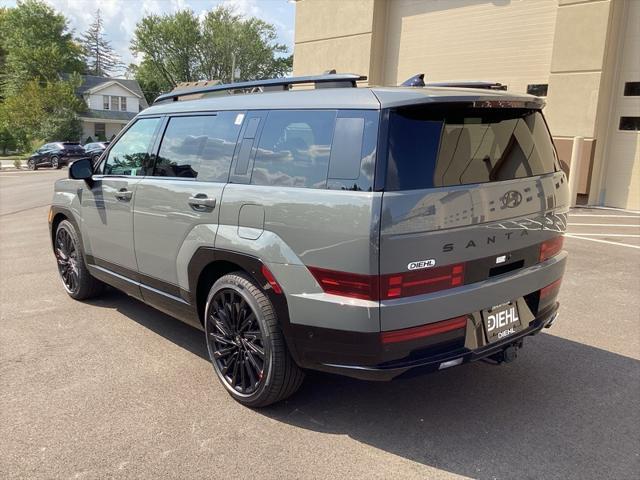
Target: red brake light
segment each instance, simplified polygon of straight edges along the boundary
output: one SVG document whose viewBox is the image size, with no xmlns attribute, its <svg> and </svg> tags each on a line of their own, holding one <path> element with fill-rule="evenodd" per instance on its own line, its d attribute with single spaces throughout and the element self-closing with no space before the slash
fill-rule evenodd
<svg viewBox="0 0 640 480">
<path fill-rule="evenodd" d="M 559 290 L 561 284 L 562 278 L 561 278 L 548 285 L 540 290 L 540 300 L 542 300 L 553 295 L 557 294 Z"/>
<path fill-rule="evenodd" d="M 559 253 L 562 248 L 563 244 L 564 236 L 558 236 L 549 240 L 542 242 L 540 246 L 539 261 L 540 263 L 554 256 Z"/>
<path fill-rule="evenodd" d="M 407 341 L 436 335 L 464 328 L 466 327 L 467 319 L 466 315 L 451 319 L 430 324 L 417 327 L 413 327 L 394 331 L 381 332 L 380 337 L 382 343 L 387 344 Z"/>
<path fill-rule="evenodd" d="M 418 295 L 456 287 L 464 284 L 464 263 L 446 266 L 378 276 L 335 271 L 314 267 L 307 267 L 326 293 L 374 301 Z"/>
<path fill-rule="evenodd" d="M 374 276 L 329 270 L 315 267 L 307 267 L 312 274 L 326 293 L 368 300 L 378 300 L 379 296 L 378 289 L 378 276 Z"/>
<path fill-rule="evenodd" d="M 380 285 L 380 299 L 389 299 L 424 294 L 446 289 L 453 288 L 464 284 L 464 264 L 456 264 L 441 267 L 431 268 L 381 276 Z"/>
<path fill-rule="evenodd" d="M 268 268 L 263 264 L 261 268 L 261 271 L 263 275 L 266 279 L 273 290 L 276 294 L 281 294 L 282 290 L 280 286 L 275 279 L 275 278 Z"/>
</svg>

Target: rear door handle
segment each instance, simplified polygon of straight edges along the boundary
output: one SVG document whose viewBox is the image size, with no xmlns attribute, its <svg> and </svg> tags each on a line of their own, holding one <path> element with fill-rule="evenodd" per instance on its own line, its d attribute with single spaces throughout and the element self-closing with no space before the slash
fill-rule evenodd
<svg viewBox="0 0 640 480">
<path fill-rule="evenodd" d="M 114 194 L 115 197 L 120 200 L 127 201 L 131 200 L 133 193 L 133 192 L 126 189 L 127 188 L 122 188 Z"/>
<path fill-rule="evenodd" d="M 193 196 L 189 197 L 188 202 L 191 207 L 197 211 L 205 211 L 214 209 L 216 205 L 216 198 L 209 198 L 205 193 L 200 193 Z"/>
</svg>

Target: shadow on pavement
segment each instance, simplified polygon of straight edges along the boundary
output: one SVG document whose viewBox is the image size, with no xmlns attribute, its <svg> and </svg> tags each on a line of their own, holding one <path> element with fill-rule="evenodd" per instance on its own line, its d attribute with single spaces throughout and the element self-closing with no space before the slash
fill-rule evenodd
<svg viewBox="0 0 640 480">
<path fill-rule="evenodd" d="M 515 363 L 498 366 L 477 363 L 430 375 L 386 383 L 365 382 L 310 371 L 300 391 L 289 400 L 259 411 L 263 415 L 294 426 L 318 432 L 348 436 L 358 441 L 410 460 L 458 474 L 480 479 L 507 478 L 563 479 L 610 478 L 620 479 L 635 478 L 640 470 L 640 361 L 544 333 L 525 340 L 525 346 Z M 116 309 L 138 323 L 202 358 L 208 358 L 201 332 L 117 292 L 113 292 L 94 304 Z"/>
</svg>

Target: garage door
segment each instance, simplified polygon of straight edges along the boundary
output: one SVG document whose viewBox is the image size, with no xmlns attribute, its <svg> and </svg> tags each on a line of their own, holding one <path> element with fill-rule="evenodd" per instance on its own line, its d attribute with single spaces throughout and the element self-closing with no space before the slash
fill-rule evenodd
<svg viewBox="0 0 640 480">
<path fill-rule="evenodd" d="M 628 9 L 619 63 L 619 73 L 615 88 L 614 104 L 604 161 L 605 188 L 604 193 L 605 205 L 636 210 L 640 210 L 640 1 L 627 2 Z"/>
</svg>

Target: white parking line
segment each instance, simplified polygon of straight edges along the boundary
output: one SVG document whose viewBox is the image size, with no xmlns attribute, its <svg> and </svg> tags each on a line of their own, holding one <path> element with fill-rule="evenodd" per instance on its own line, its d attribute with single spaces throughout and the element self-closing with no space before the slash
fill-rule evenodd
<svg viewBox="0 0 640 480">
<path fill-rule="evenodd" d="M 625 237 L 640 238 L 640 234 L 620 234 L 598 233 L 585 233 L 579 232 L 581 233 L 575 233 L 571 235 L 584 236 L 616 237 Z"/>
<path fill-rule="evenodd" d="M 569 216 L 570 218 L 583 217 L 588 217 L 609 218 L 640 218 L 640 216 L 632 215 L 619 215 L 597 214 L 574 214 L 570 213 Z"/>
<path fill-rule="evenodd" d="M 596 226 L 617 227 L 633 227 L 637 228 L 640 227 L 640 223 L 638 224 L 617 224 L 595 223 L 569 223 L 566 225 L 571 226 Z"/>
<path fill-rule="evenodd" d="M 601 243 L 609 244 L 637 249 L 640 249 L 640 245 L 632 245 L 623 243 L 604 240 L 593 238 L 587 238 L 572 234 L 566 233 L 565 232 L 565 236 L 578 239 Z"/>
</svg>

